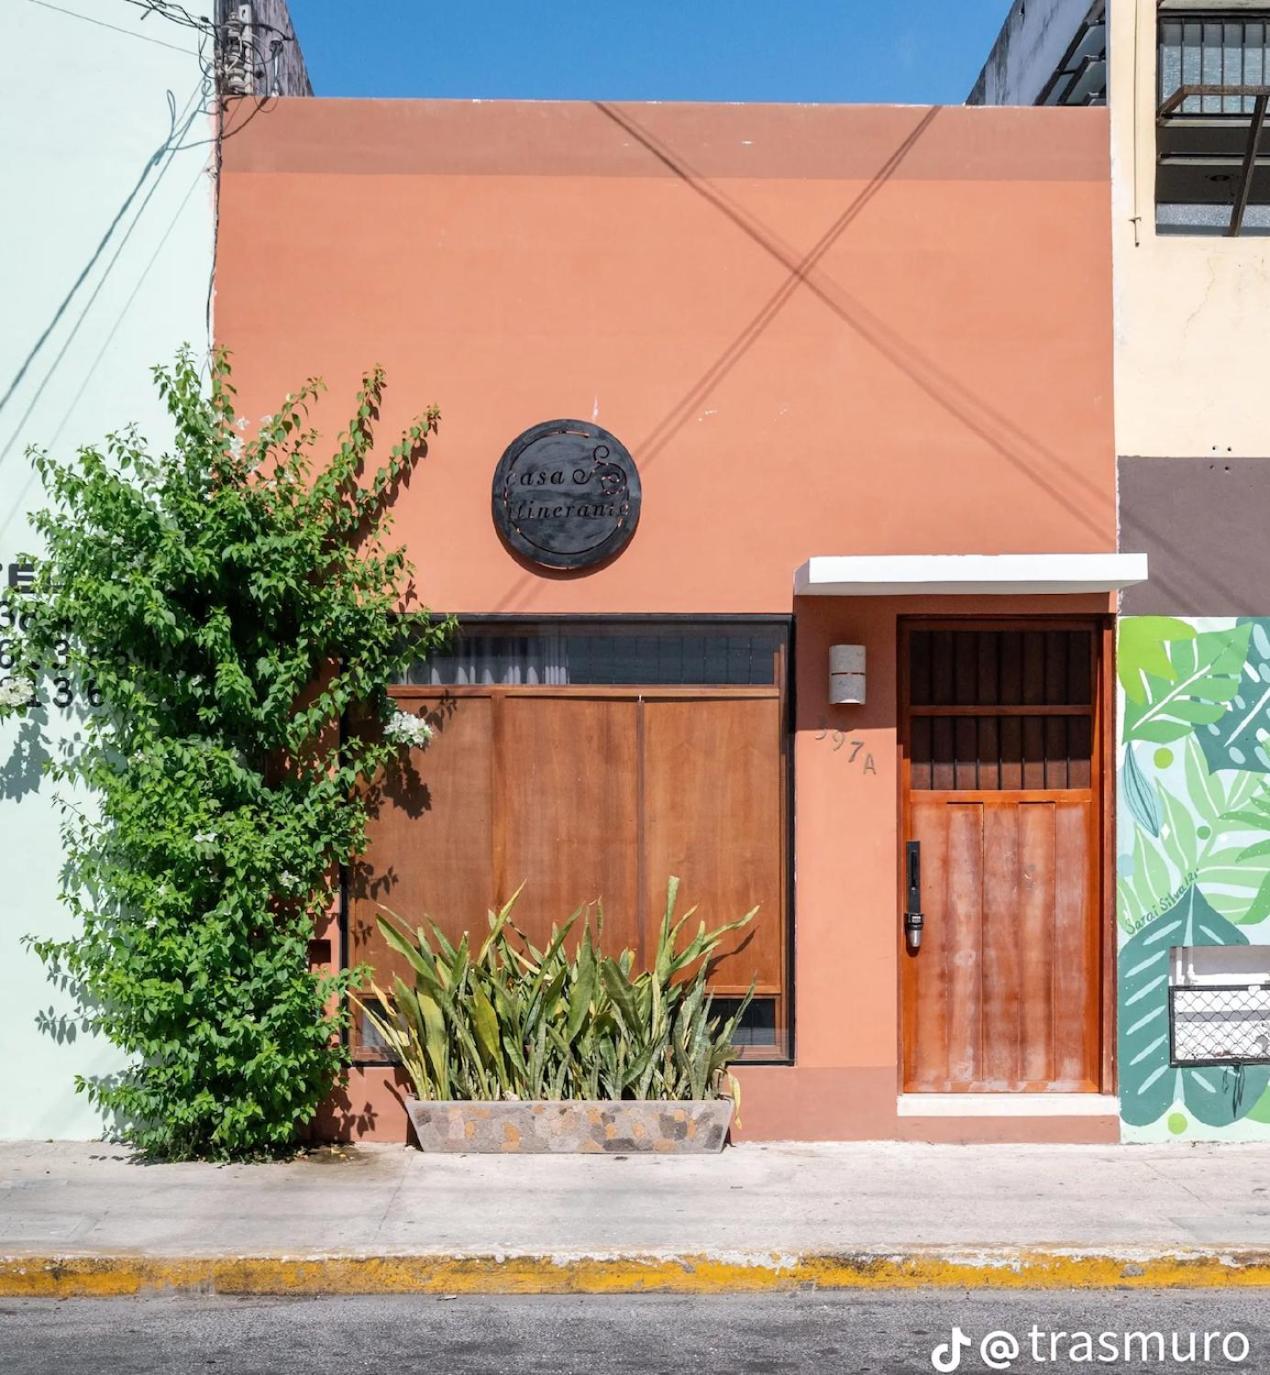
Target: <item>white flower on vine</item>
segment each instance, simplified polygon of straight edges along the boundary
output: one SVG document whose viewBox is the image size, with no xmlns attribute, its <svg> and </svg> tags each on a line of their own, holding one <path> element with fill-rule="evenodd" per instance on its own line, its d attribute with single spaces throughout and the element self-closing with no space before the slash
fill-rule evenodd
<svg viewBox="0 0 1270 1375">
<path fill-rule="evenodd" d="M 151 930 L 157 927 L 158 923 L 158 919 L 152 915 L 144 924 L 146 929 Z"/>
<path fill-rule="evenodd" d="M 232 456 L 236 459 L 241 457 L 245 446 L 242 438 L 236 435 L 230 437 L 229 444 L 229 448 Z"/>
<path fill-rule="evenodd" d="M 196 844 L 213 843 L 216 839 L 216 832 L 213 830 L 196 832 L 193 839 Z"/>
<path fill-rule="evenodd" d="M 421 717 L 399 709 L 394 714 L 387 723 L 384 730 L 385 739 L 391 743 L 407 746 L 411 748 L 425 748 L 432 739 L 434 733 L 432 727 Z"/>
<path fill-rule="evenodd" d="M 283 870 L 279 875 L 279 879 L 283 886 L 289 889 L 298 886 L 298 879 L 291 872 Z"/>
<path fill-rule="evenodd" d="M 260 423 L 263 425 L 267 425 L 272 423 L 274 419 L 273 414 L 267 414 L 260 417 Z"/>
<path fill-rule="evenodd" d="M 237 428 L 241 431 L 248 429 L 249 422 L 246 417 L 240 416 L 235 422 Z"/>
<path fill-rule="evenodd" d="M 21 706 L 29 702 L 34 692 L 34 684 L 31 679 L 20 676 L 15 676 L 0 684 L 0 708 L 5 708 Z"/>
</svg>

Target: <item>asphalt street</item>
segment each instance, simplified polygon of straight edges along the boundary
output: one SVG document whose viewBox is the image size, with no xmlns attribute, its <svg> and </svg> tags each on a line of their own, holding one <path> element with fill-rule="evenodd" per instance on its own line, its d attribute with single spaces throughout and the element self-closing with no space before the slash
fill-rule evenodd
<svg viewBox="0 0 1270 1375">
<path fill-rule="evenodd" d="M 1270 1297 L 1263 1290 L 964 1293 L 945 1291 L 803 1293 L 746 1297 L 604 1296 L 461 1298 L 416 1297 L 292 1299 L 177 1298 L 0 1302 L 0 1372 L 9 1375 L 141 1375 L 213 1371 L 218 1375 L 345 1375 L 353 1371 L 492 1372 L 599 1375 L 603 1372 L 689 1372 L 694 1375 L 764 1375 L 805 1371 L 819 1374 L 1009 1370 L 1029 1372 L 1219 1370 L 1270 1371 Z M 931 1351 L 951 1343 L 956 1327 L 965 1335 L 956 1367 L 948 1349 L 933 1367 Z M 1077 1337 L 1084 1332 L 1093 1344 L 1087 1359 Z M 1199 1334 L 1194 1359 L 1187 1358 L 1190 1333 Z M 991 1333 L 997 1342 L 985 1353 L 980 1343 Z"/>
</svg>

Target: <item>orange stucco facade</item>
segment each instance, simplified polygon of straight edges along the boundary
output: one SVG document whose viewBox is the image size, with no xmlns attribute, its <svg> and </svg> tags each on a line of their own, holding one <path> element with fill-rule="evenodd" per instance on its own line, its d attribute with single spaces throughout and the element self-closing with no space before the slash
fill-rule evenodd
<svg viewBox="0 0 1270 1375">
<path fill-rule="evenodd" d="M 390 380 L 381 433 L 389 436 L 432 400 L 442 407 L 441 432 L 396 504 L 396 523 L 430 607 L 462 613 L 772 613 L 795 616 L 794 1065 L 744 1069 L 744 1136 L 1113 1139 L 1115 1119 L 897 1117 L 898 866 L 896 626 L 900 615 L 1110 610 L 1104 597 L 794 599 L 794 570 L 814 554 L 1105 552 L 1116 548 L 1106 110 L 567 104 L 284 100 L 232 113 L 224 150 L 215 305 L 216 338 L 232 351 L 243 413 L 264 413 L 309 374 L 323 375 L 331 391 L 316 420 L 335 427 L 364 367 L 382 362 Z M 616 559 L 588 573 L 556 574 L 524 564 L 503 546 L 490 518 L 490 478 L 505 445 L 531 424 L 561 416 L 593 420 L 621 438 L 639 466 L 644 502 L 636 537 Z M 354 1071 L 329 1129 L 403 1139 L 407 1123 L 385 1070 Z M 868 706 L 828 706 L 826 652 L 837 641 L 868 647 Z M 825 729 L 865 740 L 877 772 L 852 767 Z"/>
</svg>

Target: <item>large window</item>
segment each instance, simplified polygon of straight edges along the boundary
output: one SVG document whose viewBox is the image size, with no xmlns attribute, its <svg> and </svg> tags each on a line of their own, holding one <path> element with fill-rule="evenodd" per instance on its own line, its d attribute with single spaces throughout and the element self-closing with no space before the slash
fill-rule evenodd
<svg viewBox="0 0 1270 1375">
<path fill-rule="evenodd" d="M 1162 0 L 1158 26 L 1157 229 L 1163 233 L 1270 233 L 1270 167 L 1263 152 L 1263 131 L 1270 95 L 1270 7 L 1181 5 Z"/>
<path fill-rule="evenodd" d="M 605 944 L 650 959 L 670 874 L 681 878 L 680 911 L 695 903 L 707 925 L 718 925 L 758 906 L 756 921 L 727 945 L 711 981 L 721 1000 L 738 997 L 754 982 L 755 998 L 740 1036 L 748 1059 L 784 1059 L 789 1053 L 788 824 L 787 622 L 767 620 L 556 620 L 468 623 L 447 652 L 415 665 L 393 692 L 404 708 L 426 713 L 437 733 L 427 750 L 412 756 L 410 776 L 382 780 L 374 790 L 370 849 L 349 881 L 348 962 L 368 962 L 384 976 L 395 965 L 375 926 L 380 902 L 412 921 L 425 912 L 452 934 L 485 928 L 487 909 L 506 900 L 523 882 L 516 921 L 535 942 L 584 902 L 602 905 Z M 357 1028 L 354 1049 L 363 1060 L 383 1053 Z"/>
<path fill-rule="evenodd" d="M 656 622 L 600 623 L 543 621 L 468 625 L 446 651 L 414 664 L 404 683 L 415 686 L 655 686 L 659 685 L 740 686 L 777 684 L 785 641 L 785 627 L 764 623 Z"/>
</svg>

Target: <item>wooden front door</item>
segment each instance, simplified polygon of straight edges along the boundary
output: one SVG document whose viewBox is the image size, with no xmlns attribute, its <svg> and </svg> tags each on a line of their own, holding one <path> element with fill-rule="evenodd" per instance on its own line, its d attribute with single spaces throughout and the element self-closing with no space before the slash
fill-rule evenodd
<svg viewBox="0 0 1270 1375">
<path fill-rule="evenodd" d="M 1097 1092 L 1104 1088 L 1102 880 L 1102 632 L 1096 622 L 912 622 L 901 637 L 903 709 L 902 836 L 906 875 L 910 842 L 917 842 L 923 923 L 920 947 L 901 928 L 902 1084 L 905 1092 Z"/>
</svg>

